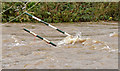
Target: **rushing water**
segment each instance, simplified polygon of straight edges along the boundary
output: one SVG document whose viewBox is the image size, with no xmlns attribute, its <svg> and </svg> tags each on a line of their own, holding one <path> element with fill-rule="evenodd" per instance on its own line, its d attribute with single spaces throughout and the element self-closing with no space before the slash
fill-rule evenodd
<svg viewBox="0 0 120 71">
<path fill-rule="evenodd" d="M 2 67 L 5 68 L 13 68 L 17 69 L 16 68 L 20 69 L 21 68 L 32 69 L 36 68 L 37 69 L 43 69 L 47 68 L 54 69 L 63 69 L 65 68 L 70 69 L 74 68 L 74 69 L 78 68 L 79 69 L 113 69 L 118 68 L 118 28 L 117 24 L 88 24 L 84 23 L 80 24 L 78 23 L 70 24 L 64 23 L 66 24 L 52 24 L 54 25 L 62 30 L 63 30 L 72 35 L 70 36 L 66 36 L 60 33 L 53 29 L 39 23 L 40 24 L 3 24 L 3 43 L 2 54 L 3 62 Z M 57 44 L 57 47 L 51 46 L 53 45 L 48 44 L 41 40 L 37 38 L 22 30 L 23 28 L 24 27 L 25 27 L 34 32 L 45 38 L 51 40 L 53 43 Z"/>
</svg>

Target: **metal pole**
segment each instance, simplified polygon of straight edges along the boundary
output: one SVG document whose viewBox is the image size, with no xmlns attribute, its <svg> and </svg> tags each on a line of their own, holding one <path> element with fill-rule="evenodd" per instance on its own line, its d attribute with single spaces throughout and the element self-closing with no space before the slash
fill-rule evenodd
<svg viewBox="0 0 120 71">
<path fill-rule="evenodd" d="M 39 21 L 43 23 L 48 26 L 49 26 L 62 33 L 68 36 L 69 36 L 71 35 L 67 33 L 62 31 L 59 29 L 55 27 L 50 24 L 49 24 L 46 22 L 45 22 L 42 20 L 28 13 L 24 12 L 26 14 Z"/>
<path fill-rule="evenodd" d="M 37 37 L 43 40 L 49 44 L 50 44 L 56 47 L 57 45 L 46 39 L 36 34 L 35 33 L 24 28 L 23 30 L 24 30 L 29 33 L 36 37 Z"/>
</svg>

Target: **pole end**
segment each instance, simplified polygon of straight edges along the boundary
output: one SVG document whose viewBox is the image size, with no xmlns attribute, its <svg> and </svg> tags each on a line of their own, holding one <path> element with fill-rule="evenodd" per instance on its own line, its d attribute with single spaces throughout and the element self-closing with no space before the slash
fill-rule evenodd
<svg viewBox="0 0 120 71">
<path fill-rule="evenodd" d="M 56 47 L 57 45 L 51 42 L 49 43 Z"/>
</svg>

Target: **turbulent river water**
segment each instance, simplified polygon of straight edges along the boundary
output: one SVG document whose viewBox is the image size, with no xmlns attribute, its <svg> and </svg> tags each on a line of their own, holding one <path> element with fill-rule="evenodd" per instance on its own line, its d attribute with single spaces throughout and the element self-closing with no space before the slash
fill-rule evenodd
<svg viewBox="0 0 120 71">
<path fill-rule="evenodd" d="M 2 43 L 3 41 L 2 48 L 2 67 L 6 69 L 117 69 L 118 67 L 118 24 L 116 23 L 108 23 L 110 22 L 104 23 L 100 23 L 102 22 L 96 23 L 91 23 L 85 22 L 87 23 L 67 23 L 61 24 L 63 23 L 55 24 L 51 24 L 66 32 L 72 35 L 73 36 L 67 36 L 58 32 L 55 30 L 49 27 L 44 25 L 41 23 L 34 23 L 30 24 L 26 23 L 18 24 L 3 24 L 2 27 Z M 55 47 L 47 43 L 40 39 L 35 37 L 28 33 L 23 30 L 23 26 L 24 27 L 28 29 L 49 40 L 58 45 L 59 46 Z"/>
</svg>

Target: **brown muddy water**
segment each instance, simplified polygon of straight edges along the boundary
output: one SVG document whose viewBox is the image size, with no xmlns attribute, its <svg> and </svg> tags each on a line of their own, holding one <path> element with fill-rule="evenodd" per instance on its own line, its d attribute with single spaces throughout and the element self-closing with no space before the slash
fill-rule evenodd
<svg viewBox="0 0 120 71">
<path fill-rule="evenodd" d="M 52 24 L 53 25 L 64 31 L 68 32 L 70 34 L 74 36 L 72 37 L 66 37 L 66 35 L 64 35 L 53 29 L 41 23 L 34 24 L 27 24 L 21 23 L 23 24 L 3 24 L 2 27 L 2 40 L 3 44 L 2 51 L 2 67 L 6 69 L 117 69 L 118 67 L 118 27 L 117 23 L 108 23 L 107 21 L 107 25 L 105 22 L 104 24 L 98 23 L 78 23 Z M 35 37 L 28 33 L 23 30 L 23 26 L 24 27 L 53 42 L 59 46 L 55 47 L 51 45 L 49 44 L 48 44 L 42 40 Z"/>
</svg>

